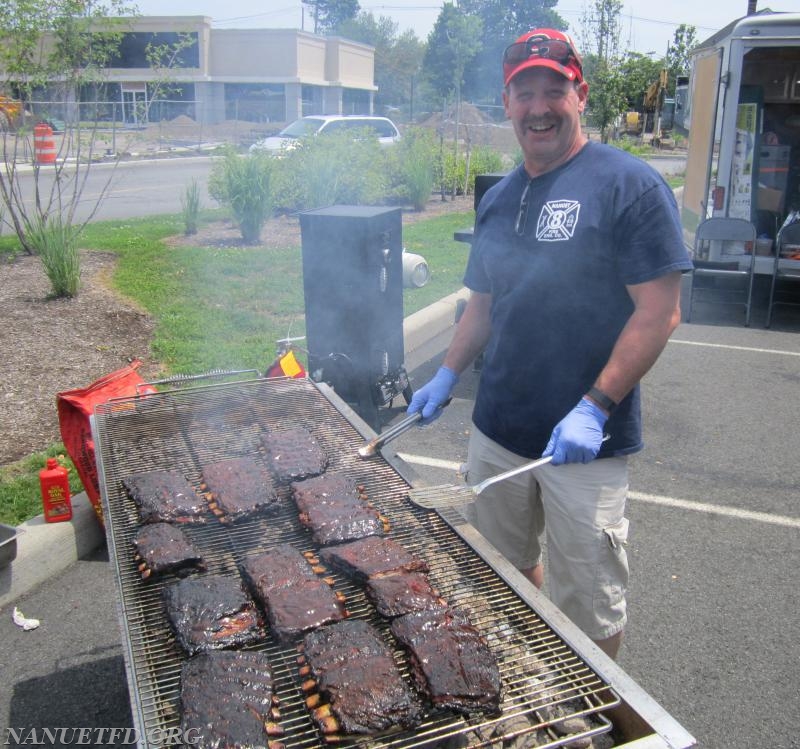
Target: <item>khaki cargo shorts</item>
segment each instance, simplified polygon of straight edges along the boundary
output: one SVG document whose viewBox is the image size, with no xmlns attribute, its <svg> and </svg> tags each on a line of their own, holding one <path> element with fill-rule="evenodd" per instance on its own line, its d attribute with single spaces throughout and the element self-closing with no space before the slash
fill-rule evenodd
<svg viewBox="0 0 800 749">
<path fill-rule="evenodd" d="M 593 640 L 606 639 L 621 631 L 626 623 L 626 593 L 629 571 L 626 550 L 628 521 L 624 516 L 628 487 L 627 458 L 616 457 L 596 460 L 588 464 L 546 465 L 490 486 L 480 494 L 466 512 L 468 520 L 518 569 L 530 569 L 543 560 L 539 538 L 546 530 L 547 548 L 546 574 L 549 596 L 553 603 Z M 472 425 L 466 479 L 471 484 L 529 461 L 492 441 Z"/>
</svg>

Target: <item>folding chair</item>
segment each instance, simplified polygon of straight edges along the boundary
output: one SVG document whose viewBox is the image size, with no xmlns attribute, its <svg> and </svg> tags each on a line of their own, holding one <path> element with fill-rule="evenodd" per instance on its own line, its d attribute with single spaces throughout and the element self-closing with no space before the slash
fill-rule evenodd
<svg viewBox="0 0 800 749">
<path fill-rule="evenodd" d="M 697 301 L 715 304 L 740 305 L 745 307 L 745 326 L 750 326 L 754 272 L 754 263 L 756 240 L 756 229 L 753 223 L 743 219 L 733 218 L 711 218 L 701 222 L 696 231 L 693 262 L 694 268 L 691 273 L 689 302 L 686 320 L 691 321 L 693 304 Z"/>
<path fill-rule="evenodd" d="M 779 232 L 776 242 L 774 264 L 766 322 L 766 327 L 770 327 L 774 307 L 779 305 L 790 306 L 800 306 L 800 294 L 796 288 L 793 293 L 790 285 L 800 283 L 800 221 L 783 227 Z"/>
</svg>

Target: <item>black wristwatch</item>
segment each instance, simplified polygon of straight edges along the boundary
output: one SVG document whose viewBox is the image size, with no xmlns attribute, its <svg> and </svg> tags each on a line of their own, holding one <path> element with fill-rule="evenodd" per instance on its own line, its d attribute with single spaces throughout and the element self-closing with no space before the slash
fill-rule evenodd
<svg viewBox="0 0 800 749">
<path fill-rule="evenodd" d="M 593 386 L 592 386 L 587 393 L 589 397 L 610 414 L 617 408 L 618 404 L 604 392 Z"/>
</svg>

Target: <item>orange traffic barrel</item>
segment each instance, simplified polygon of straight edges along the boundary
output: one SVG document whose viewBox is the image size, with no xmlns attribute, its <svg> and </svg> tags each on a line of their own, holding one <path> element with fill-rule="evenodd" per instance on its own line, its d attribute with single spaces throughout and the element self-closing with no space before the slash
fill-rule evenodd
<svg viewBox="0 0 800 749">
<path fill-rule="evenodd" d="M 55 141 L 53 137 L 53 130 L 48 124 L 41 123 L 34 126 L 34 155 L 35 163 L 40 164 L 51 164 L 56 162 L 56 152 Z"/>
</svg>

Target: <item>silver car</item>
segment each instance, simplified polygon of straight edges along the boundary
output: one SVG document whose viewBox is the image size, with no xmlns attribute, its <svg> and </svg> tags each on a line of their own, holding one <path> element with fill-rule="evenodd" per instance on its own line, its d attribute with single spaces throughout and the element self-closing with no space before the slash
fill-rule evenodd
<svg viewBox="0 0 800 749">
<path fill-rule="evenodd" d="M 250 146 L 250 151 L 263 150 L 275 152 L 294 148 L 301 139 L 323 134 L 331 134 L 345 132 L 352 132 L 354 138 L 362 137 L 365 131 L 370 131 L 376 135 L 381 145 L 389 145 L 399 140 L 401 136 L 395 124 L 389 118 L 360 115 L 345 116 L 341 115 L 307 116 L 294 121 L 275 136 L 271 136 L 260 140 Z"/>
</svg>

